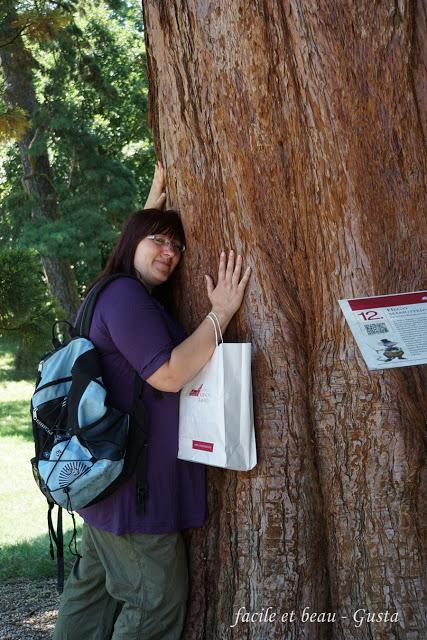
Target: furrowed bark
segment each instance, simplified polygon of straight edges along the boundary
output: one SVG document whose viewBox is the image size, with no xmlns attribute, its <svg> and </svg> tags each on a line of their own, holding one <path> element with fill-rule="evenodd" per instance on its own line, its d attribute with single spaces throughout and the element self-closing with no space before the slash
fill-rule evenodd
<svg viewBox="0 0 427 640">
<path fill-rule="evenodd" d="M 226 338 L 253 341 L 254 350 L 254 383 L 259 465 L 247 474 L 209 470 L 209 523 L 191 534 L 192 593 L 184 638 L 311 639 L 423 639 L 427 625 L 427 552 L 426 385 L 424 366 L 369 373 L 339 310 L 340 298 L 426 289 L 426 62 L 426 2 L 277 1 L 231 2 L 145 0 L 144 4 L 151 101 L 151 124 L 167 171 L 170 202 L 182 211 L 189 248 L 183 265 L 181 311 L 190 328 L 208 309 L 203 282 L 204 269 L 214 275 L 221 247 L 240 250 L 254 270 L 244 305 Z M 233 624 L 239 606 L 253 612 L 271 606 L 278 616 L 271 622 Z M 303 609 L 337 614 L 330 622 L 303 622 Z M 366 614 L 389 611 L 388 622 L 367 620 Z M 281 614 L 294 611 L 295 621 L 281 623 Z M 389 621 L 395 611 L 399 621 Z"/>
</svg>

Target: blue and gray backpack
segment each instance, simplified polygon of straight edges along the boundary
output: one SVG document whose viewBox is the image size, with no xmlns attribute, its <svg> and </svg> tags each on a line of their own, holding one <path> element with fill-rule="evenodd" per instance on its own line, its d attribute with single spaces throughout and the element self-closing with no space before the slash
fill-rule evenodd
<svg viewBox="0 0 427 640">
<path fill-rule="evenodd" d="M 135 473 L 137 480 L 136 502 L 139 510 L 143 510 L 148 487 L 146 478 L 148 435 L 148 419 L 142 400 L 142 379 L 135 373 L 133 409 L 128 414 L 106 404 L 107 391 L 103 382 L 99 357 L 95 347 L 88 337 L 93 314 L 98 296 L 111 281 L 119 277 L 131 277 L 120 273 L 102 279 L 91 289 L 79 311 L 75 327 L 69 326 L 70 340 L 61 342 L 56 335 L 56 322 L 52 329 L 53 351 L 44 356 L 39 365 L 35 390 L 31 400 L 31 409 L 36 456 L 31 460 L 35 480 L 49 503 L 48 520 L 52 558 L 54 541 L 57 547 L 58 569 L 58 588 L 62 590 L 63 572 L 62 507 L 71 512 L 95 504 L 114 492 L 120 484 Z M 53 528 L 51 512 L 55 504 L 59 506 L 57 530 Z M 75 528 L 70 546 L 75 539 Z"/>
</svg>

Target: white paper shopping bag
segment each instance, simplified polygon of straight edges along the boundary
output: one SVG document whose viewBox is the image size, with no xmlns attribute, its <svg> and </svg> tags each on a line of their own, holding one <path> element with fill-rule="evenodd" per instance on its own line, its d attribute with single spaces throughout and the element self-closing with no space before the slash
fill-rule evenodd
<svg viewBox="0 0 427 640">
<path fill-rule="evenodd" d="M 182 388 L 180 398 L 179 444 L 178 459 L 238 470 L 248 470 L 253 468 L 257 461 L 254 427 L 251 374 L 251 343 L 222 343 L 217 346 L 211 359 L 193 380 Z"/>
</svg>

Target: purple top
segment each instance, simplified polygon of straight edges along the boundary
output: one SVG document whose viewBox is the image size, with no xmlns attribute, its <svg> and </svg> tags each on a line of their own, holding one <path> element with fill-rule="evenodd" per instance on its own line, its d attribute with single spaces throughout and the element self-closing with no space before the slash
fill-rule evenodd
<svg viewBox="0 0 427 640">
<path fill-rule="evenodd" d="M 136 482 L 134 476 L 118 488 L 113 494 L 97 504 L 79 511 L 85 522 L 93 526 L 117 535 L 133 533 L 145 533 L 158 534 L 176 532 L 186 528 L 201 526 L 206 518 L 205 465 L 177 460 L 178 438 L 179 393 L 164 392 L 160 398 L 149 384 L 143 384 L 143 400 L 149 415 L 148 480 L 149 489 L 143 516 L 138 514 L 136 508 Z M 158 301 L 153 298 L 139 282 L 130 278 L 119 278 L 110 283 L 100 295 L 96 305 L 89 336 L 100 354 L 104 381 L 108 390 L 108 403 L 126 412 L 131 410 L 135 369 L 145 380 L 168 360 L 174 347 L 185 339 L 185 333 Z"/>
</svg>

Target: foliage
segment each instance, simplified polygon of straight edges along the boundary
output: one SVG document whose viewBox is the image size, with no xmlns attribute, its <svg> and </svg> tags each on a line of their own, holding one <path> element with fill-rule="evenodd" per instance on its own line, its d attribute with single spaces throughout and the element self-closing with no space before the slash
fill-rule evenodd
<svg viewBox="0 0 427 640">
<path fill-rule="evenodd" d="M 55 318 L 55 310 L 49 296 L 47 286 L 43 278 L 40 262 L 35 253 L 24 249 L 10 249 L 6 251 L 0 251 L 0 298 L 2 302 L 0 310 L 0 334 L 14 338 L 16 344 L 15 351 L 15 368 L 18 373 L 34 375 L 35 367 L 40 356 L 50 348 L 50 328 Z"/>
<path fill-rule="evenodd" d="M 47 147 L 52 168 L 58 215 L 56 220 L 31 219 L 31 201 L 23 187 L 18 146 L 10 146 L 3 152 L 5 177 L 0 188 L 0 244 L 4 246 L 18 246 L 35 249 L 40 253 L 68 258 L 74 266 L 76 275 L 81 286 L 94 277 L 102 267 L 123 222 L 132 210 L 142 205 L 148 191 L 154 164 L 152 145 L 146 121 L 147 85 L 144 73 L 145 55 L 143 46 L 141 9 L 139 2 L 74 2 L 64 3 L 38 2 L 36 7 L 32 2 L 16 3 L 21 12 L 14 24 L 17 29 L 23 29 L 22 36 L 33 59 L 33 76 L 39 107 L 33 115 L 32 124 L 36 132 L 31 147 L 34 154 Z"/>
<path fill-rule="evenodd" d="M 21 107 L 13 107 L 15 108 L 10 108 L 0 114 L 0 142 L 5 142 L 13 138 L 19 140 L 31 126 L 27 113 Z"/>
<path fill-rule="evenodd" d="M 9 33 L 0 27 L 0 46 L 13 47 L 17 37 L 22 37 L 38 103 L 33 113 L 29 114 L 7 103 L 4 79 L 0 74 L 0 181 L 0 294 L 4 295 L 0 317 L 0 330 L 17 336 L 19 345 L 16 364 L 30 368 L 47 339 L 48 328 L 54 312 L 36 255 L 43 255 L 67 258 L 73 267 L 81 290 L 102 268 L 111 250 L 122 224 L 130 212 L 141 206 L 148 192 L 154 165 L 154 156 L 147 121 L 147 89 L 141 5 L 138 1 L 112 0 L 101 2 L 89 0 L 66 0 L 60 3 L 46 0 L 7 0 L 0 9 L 0 18 L 17 9 Z M 26 134 L 32 137 L 30 147 L 32 156 L 48 151 L 57 215 L 54 219 L 32 217 L 33 202 L 26 191 L 18 141 Z M 29 355 L 29 362 L 23 362 L 25 353 Z M 17 249 L 23 251 L 17 259 Z"/>
<path fill-rule="evenodd" d="M 21 33 L 25 33 L 26 37 L 32 41 L 41 43 L 50 41 L 57 37 L 61 30 L 65 28 L 71 21 L 71 16 L 59 8 L 46 12 L 41 12 L 35 9 L 22 12 L 14 22 L 10 25 Z"/>
</svg>

